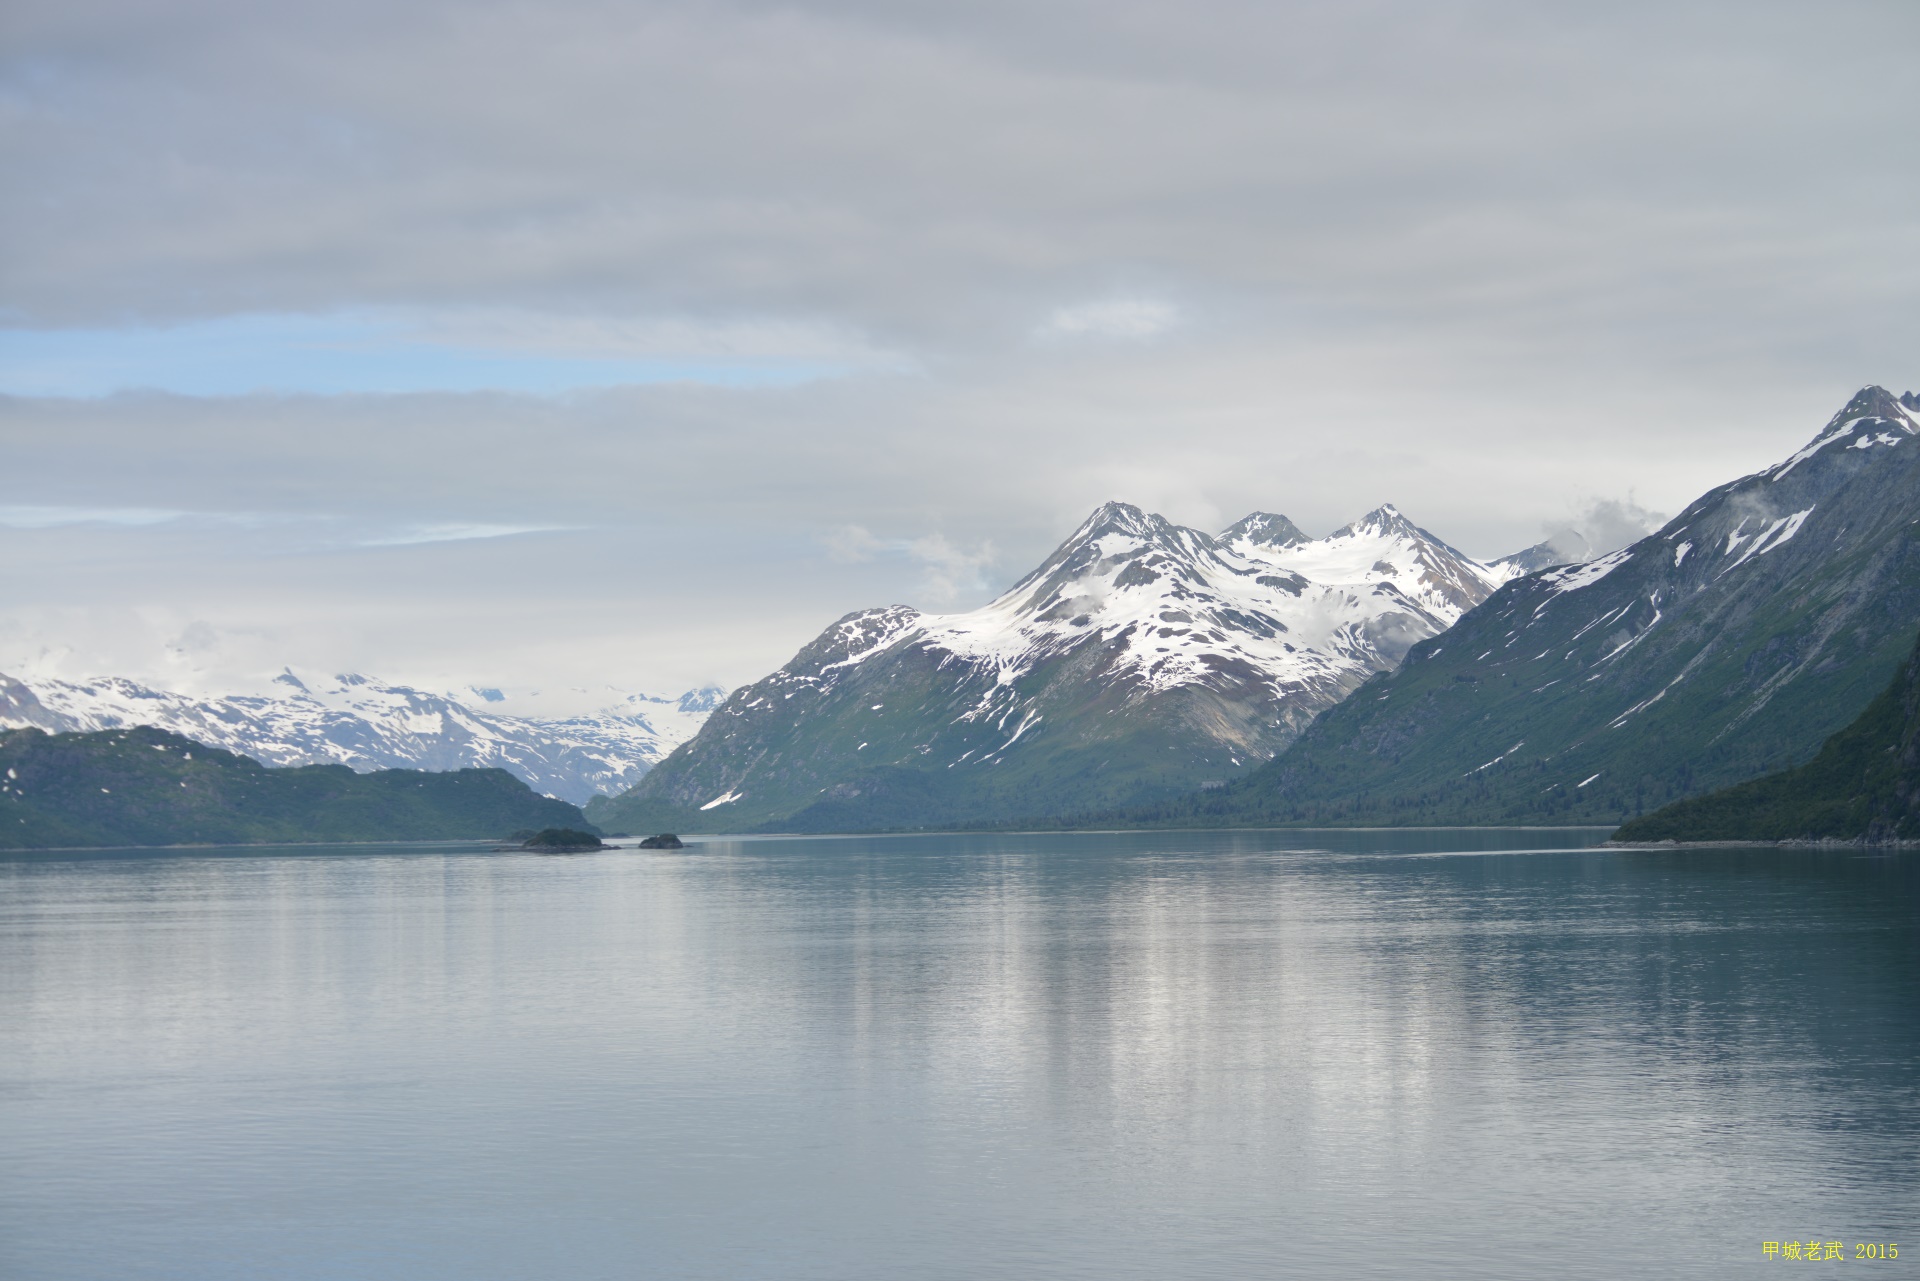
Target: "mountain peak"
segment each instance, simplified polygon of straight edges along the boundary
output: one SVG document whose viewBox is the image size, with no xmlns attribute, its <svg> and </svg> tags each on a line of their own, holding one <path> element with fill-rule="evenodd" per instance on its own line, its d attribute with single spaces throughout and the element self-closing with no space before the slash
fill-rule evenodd
<svg viewBox="0 0 1920 1281">
<path fill-rule="evenodd" d="M 1280 547 L 1288 546 L 1311 541 L 1288 517 L 1279 514 L 1256 511 L 1246 516 L 1220 533 L 1216 540 L 1229 544 L 1243 540 L 1254 545 Z"/>
<path fill-rule="evenodd" d="M 1876 419 L 1905 428 L 1911 434 L 1920 432 L 1920 421 L 1916 421 L 1916 411 L 1920 411 L 1920 398 L 1909 392 L 1897 396 L 1878 385 L 1869 385 L 1860 389 L 1829 422 L 1825 430 L 1830 431 L 1846 423 L 1862 419 Z"/>
<path fill-rule="evenodd" d="M 1164 518 L 1127 502 L 1108 501 L 1095 510 L 1058 546 L 1046 562 L 1007 592 L 1010 597 L 1068 567 L 1075 576 L 1119 551 L 1115 546 L 1101 547 L 1102 540 L 1115 537 L 1134 545 L 1131 550 L 1119 554 L 1134 554 L 1154 549 L 1190 554 L 1195 544 L 1212 545 L 1208 535 L 1178 526 Z"/>
<path fill-rule="evenodd" d="M 1088 541 L 1110 533 L 1138 537 L 1151 537 L 1170 528 L 1169 524 L 1161 517 L 1132 504 L 1111 499 L 1104 503 L 1091 514 L 1066 542 L 1073 543 Z"/>
<path fill-rule="evenodd" d="M 1433 540 L 1409 520 L 1391 502 L 1380 506 L 1328 536 L 1329 540 L 1348 538 L 1366 535 L 1394 535 Z"/>
<path fill-rule="evenodd" d="M 1831 445 L 1844 441 L 1843 450 L 1862 449 L 1897 444 L 1902 438 L 1920 435 L 1920 404 L 1910 392 L 1898 397 L 1875 384 L 1859 390 L 1808 444 L 1784 461 L 1763 473 L 1777 483 Z"/>
<path fill-rule="evenodd" d="M 1537 544 L 1489 562 L 1495 569 L 1504 569 L 1514 578 L 1556 566 L 1588 562 L 1596 557 L 1591 542 L 1576 530 L 1569 528 L 1559 531 Z"/>
<path fill-rule="evenodd" d="M 1143 560 L 1183 562 L 1190 568 L 1193 557 L 1215 554 L 1214 541 L 1204 533 L 1178 526 L 1158 515 L 1124 502 L 1108 501 L 1094 512 L 1036 569 L 998 598 L 1003 602 L 1025 602 L 1017 608 L 1036 613 L 1055 607 L 1072 584 L 1111 572 L 1122 563 Z"/>
</svg>

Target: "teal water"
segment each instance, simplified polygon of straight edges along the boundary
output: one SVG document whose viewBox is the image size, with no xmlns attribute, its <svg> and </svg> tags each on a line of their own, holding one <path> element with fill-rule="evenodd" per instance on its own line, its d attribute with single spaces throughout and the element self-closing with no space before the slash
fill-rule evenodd
<svg viewBox="0 0 1920 1281">
<path fill-rule="evenodd" d="M 1588 850 L 1601 831 L 1101 834 L 713 841 L 680 852 L 538 857 L 445 846 L 0 859 L 0 1275 L 14 1281 L 91 1278 L 686 1278 L 1734 1277 L 1789 1267 L 1761 1255 L 1763 1241 L 1900 1242 L 1900 1260 L 1821 1265 L 1874 1276 L 1910 1275 L 1920 1244 L 1920 858 L 1813 850 Z"/>
</svg>

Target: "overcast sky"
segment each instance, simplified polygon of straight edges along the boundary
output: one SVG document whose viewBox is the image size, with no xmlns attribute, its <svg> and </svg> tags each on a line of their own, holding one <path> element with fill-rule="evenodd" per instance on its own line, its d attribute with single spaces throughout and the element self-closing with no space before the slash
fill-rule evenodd
<svg viewBox="0 0 1920 1281">
<path fill-rule="evenodd" d="M 1920 4 L 1886 3 L 967 3 L 511 3 L 11 0 L 0 12 L 0 457 L 0 671 L 134 675 L 185 688 L 237 688 L 283 666 L 544 691 L 549 705 L 762 676 L 838 615 L 869 605 L 972 608 L 1025 572 L 1098 501 L 1120 497 L 1209 530 L 1263 508 L 1321 534 L 1387 500 L 1468 553 L 1490 558 L 1572 523 L 1606 540 L 1793 450 L 1861 384 L 1920 385 Z"/>
</svg>

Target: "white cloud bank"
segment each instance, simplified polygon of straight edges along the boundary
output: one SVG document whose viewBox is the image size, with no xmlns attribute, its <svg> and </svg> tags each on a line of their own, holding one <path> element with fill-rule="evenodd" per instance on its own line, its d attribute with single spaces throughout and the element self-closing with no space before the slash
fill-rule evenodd
<svg viewBox="0 0 1920 1281">
<path fill-rule="evenodd" d="M 885 556 L 903 557 L 921 569 L 917 594 L 930 605 L 949 605 L 967 595 L 979 593 L 990 586 L 986 572 L 997 560 L 990 540 L 981 542 L 969 551 L 937 532 L 914 538 L 880 539 L 860 525 L 845 525 L 826 533 L 821 541 L 835 560 L 851 564 L 863 564 Z"/>
</svg>

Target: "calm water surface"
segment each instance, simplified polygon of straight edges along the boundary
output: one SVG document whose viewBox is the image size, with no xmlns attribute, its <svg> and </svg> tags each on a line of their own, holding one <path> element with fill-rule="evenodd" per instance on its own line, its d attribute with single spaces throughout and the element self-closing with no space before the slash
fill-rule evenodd
<svg viewBox="0 0 1920 1281">
<path fill-rule="evenodd" d="M 716 841 L 680 853 L 537 857 L 444 846 L 0 860 L 0 1277 L 41 1278 L 1013 1278 L 1747 1276 L 1806 1266 L 1762 1261 L 1763 1240 L 1901 1242 L 1900 1261 L 1821 1266 L 1869 1276 L 1913 1276 L 1920 1242 L 1920 858 L 1762 849 L 1620 852 L 1585 849 L 1603 832 L 1192 833 Z"/>
</svg>

